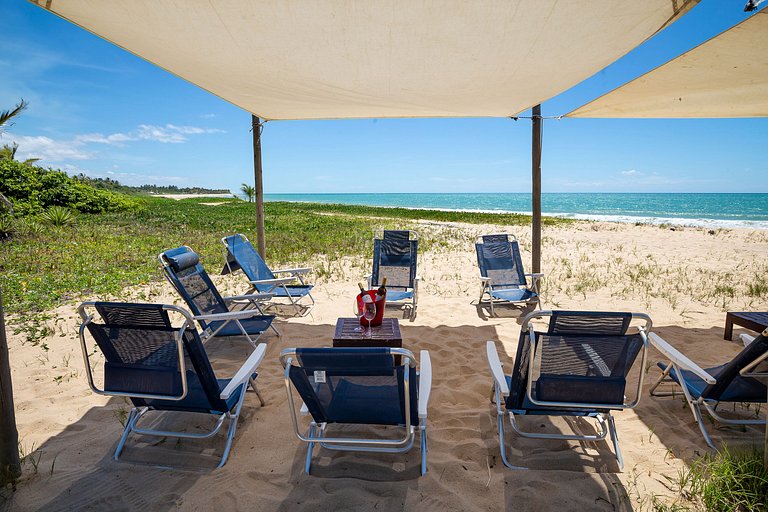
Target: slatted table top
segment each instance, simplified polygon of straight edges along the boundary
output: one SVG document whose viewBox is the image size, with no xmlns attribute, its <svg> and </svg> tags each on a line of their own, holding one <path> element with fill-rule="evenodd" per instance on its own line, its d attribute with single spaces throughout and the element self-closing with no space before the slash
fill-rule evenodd
<svg viewBox="0 0 768 512">
<path fill-rule="evenodd" d="M 382 318 L 382 325 L 372 327 L 371 339 L 364 337 L 365 332 L 354 332 L 354 328 L 360 325 L 357 318 L 339 318 L 337 322 L 333 342 L 333 347 L 379 347 L 384 346 L 397 348 L 402 347 L 402 336 L 397 318 Z"/>
</svg>

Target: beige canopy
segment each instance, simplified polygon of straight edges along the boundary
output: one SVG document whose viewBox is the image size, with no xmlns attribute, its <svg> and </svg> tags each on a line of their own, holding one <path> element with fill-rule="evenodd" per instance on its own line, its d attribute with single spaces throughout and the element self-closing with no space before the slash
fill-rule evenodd
<svg viewBox="0 0 768 512">
<path fill-rule="evenodd" d="M 763 9 L 746 20 L 691 50 L 634 80 L 569 113 L 566 117 L 599 118 L 735 118 L 768 116 L 768 11 Z"/>
<path fill-rule="evenodd" d="M 415 0 L 283 0 L 32 0 L 36 4 L 264 119 L 289 119 L 416 117 L 501 117 L 514 115 L 566 90 L 616 60 L 686 12 L 698 0 L 625 0 L 608 2 L 589 0 L 446 0 L 434 2 Z"/>
</svg>

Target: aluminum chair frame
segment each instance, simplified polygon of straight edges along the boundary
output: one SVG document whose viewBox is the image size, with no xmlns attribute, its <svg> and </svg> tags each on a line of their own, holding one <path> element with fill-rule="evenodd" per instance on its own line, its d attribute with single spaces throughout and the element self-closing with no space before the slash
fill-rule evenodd
<svg viewBox="0 0 768 512">
<path fill-rule="evenodd" d="M 132 408 L 126 421 L 124 429 L 113 456 L 114 461 L 118 461 L 129 436 L 133 432 L 142 435 L 158 437 L 170 437 L 190 439 L 204 439 L 211 438 L 219 432 L 225 420 L 229 420 L 228 429 L 223 453 L 217 468 L 223 467 L 228 459 L 248 385 L 256 394 L 263 408 L 265 402 L 257 386 L 253 375 L 265 356 L 266 345 L 262 343 L 258 345 L 253 352 L 220 394 L 221 400 L 226 400 L 240 389 L 240 397 L 233 408 L 220 414 L 211 430 L 204 433 L 194 433 L 142 428 L 138 427 L 138 423 L 152 408 L 145 406 Z M 78 311 L 83 321 L 79 329 L 79 338 L 85 365 L 86 374 L 90 389 L 95 393 L 104 396 L 110 396 L 177 401 L 183 400 L 187 396 L 188 388 L 183 341 L 184 332 L 195 323 L 194 317 L 185 309 L 171 305 L 163 305 L 163 311 L 179 313 L 185 320 L 177 331 L 176 340 L 179 369 L 181 376 L 182 393 L 178 395 L 169 395 L 108 391 L 97 387 L 94 380 L 90 358 L 85 336 L 88 324 L 94 321 L 94 316 L 86 312 L 87 308 L 92 308 L 99 302 L 95 301 L 88 301 L 81 304 Z M 175 469 L 165 465 L 156 466 L 165 469 Z"/>
<path fill-rule="evenodd" d="M 269 269 L 272 274 L 291 274 L 291 277 L 255 280 L 248 280 L 252 287 L 251 291 L 257 290 L 256 285 L 263 285 L 271 287 L 265 292 L 257 292 L 260 293 L 272 294 L 275 289 L 282 288 L 285 292 L 290 303 L 301 316 L 306 316 L 317 303 L 309 290 L 305 295 L 297 296 L 291 295 L 289 286 L 297 281 L 303 286 L 307 286 L 303 276 L 312 271 L 314 267 L 298 267 L 296 268 L 290 268 L 273 270 Z M 238 269 L 232 269 L 229 258 L 225 257 L 225 263 L 227 269 L 230 274 Z M 229 246 L 227 243 L 227 237 L 222 237 L 221 241 L 225 248 L 225 256 L 229 253 Z M 305 306 L 299 303 L 306 295 L 310 300 L 309 306 Z M 240 236 L 244 242 L 251 243 L 245 234 L 238 233 L 234 236 Z M 272 301 L 280 297 L 273 296 Z"/>
<path fill-rule="evenodd" d="M 669 361 L 666 369 L 650 389 L 650 395 L 656 397 L 674 397 L 679 394 L 675 391 L 656 391 L 662 383 L 671 383 L 680 386 L 684 397 L 707 444 L 711 449 L 716 447 L 705 427 L 701 410 L 702 406 L 713 419 L 724 425 L 768 425 L 768 420 L 758 419 L 741 419 L 727 418 L 716 412 L 720 401 L 702 397 L 694 398 L 690 391 L 682 370 L 687 370 L 693 373 L 707 384 L 712 385 L 717 384 L 717 379 L 691 360 L 669 343 L 655 333 L 651 333 L 650 341 Z M 741 376 L 759 378 L 768 377 L 768 373 L 751 371 L 768 358 L 768 350 L 739 372 Z M 679 380 L 679 384 L 672 379 L 669 375 L 673 368 Z M 768 328 L 761 334 L 768 337 Z"/>
<path fill-rule="evenodd" d="M 399 439 L 373 439 L 342 437 L 326 437 L 327 423 L 318 423 L 311 419 L 306 435 L 300 431 L 290 374 L 290 368 L 297 356 L 297 348 L 287 348 L 280 352 L 280 361 L 284 368 L 284 379 L 294 432 L 301 441 L 308 443 L 305 465 L 305 473 L 310 474 L 312 455 L 315 444 L 330 450 L 390 453 L 403 453 L 409 451 L 414 444 L 416 426 L 411 424 L 410 385 L 409 371 L 404 371 L 403 381 L 404 413 L 403 437 Z M 422 350 L 420 354 L 421 362 L 419 377 L 418 404 L 421 463 L 420 472 L 422 476 L 427 470 L 427 406 L 431 390 L 432 376 L 430 355 L 428 351 Z M 401 348 L 390 348 L 389 353 L 394 356 L 400 356 L 402 366 L 416 369 L 416 362 L 412 352 Z M 310 415 L 306 406 L 302 402 L 301 415 Z"/>
<path fill-rule="evenodd" d="M 533 380 L 531 376 L 536 365 L 536 336 L 532 321 L 536 319 L 551 316 L 554 311 L 546 310 L 531 313 L 526 316 L 522 324 L 528 331 L 527 342 L 531 345 L 528 366 L 526 393 L 527 398 L 532 404 L 545 407 L 554 407 L 562 409 L 562 414 L 555 410 L 550 415 L 569 415 L 596 418 L 599 428 L 598 433 L 594 435 L 564 434 L 548 434 L 526 431 L 519 426 L 514 411 L 502 409 L 502 402 L 505 402 L 510 393 L 494 341 L 486 341 L 486 354 L 494 383 L 493 394 L 496 407 L 501 458 L 505 466 L 512 469 L 528 469 L 524 467 L 511 465 L 506 455 L 504 416 L 508 412 L 510 424 L 515 433 L 525 438 L 594 441 L 603 440 L 609 433 L 620 469 L 623 469 L 623 458 L 621 453 L 614 419 L 609 409 L 634 409 L 639 403 L 644 376 L 649 342 L 648 335 L 652 327 L 652 321 L 648 315 L 641 313 L 632 313 L 632 320 L 645 321 L 645 326 L 636 326 L 643 341 L 642 355 L 640 365 L 641 369 L 633 401 L 624 403 L 620 404 L 563 402 L 536 400 L 532 392 Z M 598 411 L 587 412 L 591 409 Z"/>
</svg>

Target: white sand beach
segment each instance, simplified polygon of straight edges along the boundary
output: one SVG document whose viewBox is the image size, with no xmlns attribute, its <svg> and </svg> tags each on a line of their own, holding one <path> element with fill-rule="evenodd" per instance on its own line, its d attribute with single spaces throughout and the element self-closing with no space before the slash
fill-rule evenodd
<svg viewBox="0 0 768 512">
<path fill-rule="evenodd" d="M 349 315 L 357 281 L 369 270 L 370 255 L 327 262 L 303 261 L 298 265 L 323 265 L 330 270 L 321 280 L 314 276 L 317 307 L 306 317 L 280 317 L 276 324 L 283 336 L 263 335 L 268 347 L 257 381 L 267 404 L 261 408 L 254 394 L 247 396 L 229 460 L 222 469 L 214 469 L 223 444 L 222 434 L 210 441 L 129 441 L 121 463 L 111 459 L 129 406 L 124 399 L 99 397 L 88 389 L 77 334 L 76 303 L 52 311 L 53 334 L 43 340 L 46 351 L 8 330 L 19 433 L 26 460 L 23 479 L 4 505 L 5 510 L 364 510 L 481 511 L 510 510 L 649 510 L 656 500 L 669 504 L 678 499 L 674 483 L 684 465 L 709 450 L 682 399 L 659 399 L 648 396 L 660 354 L 652 351 L 640 406 L 615 415 L 625 466 L 620 471 L 609 442 L 548 441 L 507 436 L 511 463 L 530 468 L 526 472 L 507 469 L 500 463 L 495 408 L 490 402 L 491 380 L 485 354 L 485 340 L 494 340 L 509 372 L 521 329 L 521 310 L 504 306 L 495 319 L 476 305 L 480 290 L 473 241 L 478 234 L 505 230 L 495 226 L 425 223 L 419 228 L 425 249 L 420 255 L 421 286 L 418 313 L 413 321 L 402 319 L 402 312 L 390 307 L 386 314 L 400 318 L 405 349 L 430 351 L 434 375 L 428 422 L 429 438 L 428 473 L 419 477 L 419 447 L 404 455 L 316 451 L 312 476 L 303 473 L 306 446 L 293 435 L 278 352 L 287 347 L 329 346 L 337 318 Z M 542 295 L 544 309 L 577 309 L 645 312 L 654 320 L 654 331 L 706 367 L 724 362 L 738 352 L 742 345 L 722 339 L 726 311 L 768 311 L 768 296 L 749 296 L 749 285 L 768 276 L 768 232 L 743 229 L 715 230 L 582 222 L 544 229 L 542 270 L 546 275 Z M 206 345 L 216 370 L 233 373 L 252 348 L 245 340 L 213 340 Z M 180 303 L 167 282 L 157 282 L 113 296 L 87 298 Z M 717 446 L 744 447 L 763 442 L 762 428 L 719 429 L 707 422 Z M 590 430 L 590 422 L 534 417 L 526 426 L 551 431 Z M 223 291 L 233 294 L 248 290 L 242 274 L 214 278 Z M 525 265 L 530 266 L 530 236 L 528 228 L 508 227 L 520 239 Z M 223 259 L 203 262 L 212 275 L 222 267 Z M 159 469 L 144 462 L 182 466 L 180 470 Z M 736 409 L 747 416 L 755 410 Z"/>
</svg>

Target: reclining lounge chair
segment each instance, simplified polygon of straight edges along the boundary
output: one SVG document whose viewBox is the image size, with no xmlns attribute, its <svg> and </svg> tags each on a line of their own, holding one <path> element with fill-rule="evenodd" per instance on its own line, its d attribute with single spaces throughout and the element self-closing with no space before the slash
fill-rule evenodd
<svg viewBox="0 0 768 512">
<path fill-rule="evenodd" d="M 513 430 L 521 436 L 532 438 L 578 440 L 602 440 L 610 433 L 619 467 L 623 466 L 614 420 L 610 411 L 636 407 L 639 400 L 644 371 L 639 371 L 633 398 L 627 398 L 627 378 L 638 356 L 642 353 L 640 369 L 644 368 L 648 343 L 646 335 L 652 326 L 648 315 L 612 312 L 543 311 L 531 313 L 525 317 L 511 376 L 505 376 L 493 341 L 487 341 L 487 356 L 493 380 L 501 456 L 505 465 L 514 469 L 507 459 L 504 436 L 504 415 L 508 415 Z M 589 417 L 597 419 L 600 429 L 595 435 L 551 434 L 523 431 L 515 418 L 526 415 Z M 547 330 L 539 331 L 534 328 L 534 322 L 548 320 Z M 641 324 L 635 327 L 631 326 L 633 319 Z"/>
<path fill-rule="evenodd" d="M 513 235 L 505 234 L 494 234 L 478 237 L 475 243 L 478 263 L 481 275 L 482 286 L 479 303 L 489 303 L 491 315 L 495 315 L 494 306 L 502 303 L 515 304 L 537 303 L 541 307 L 539 299 L 538 281 L 544 274 L 538 273 L 528 274 L 524 273 L 518 242 Z M 530 277 L 530 286 L 528 282 L 526 277 Z"/>
<path fill-rule="evenodd" d="M 411 351 L 399 348 L 289 348 L 281 352 L 280 359 L 285 369 L 285 382 L 294 430 L 299 439 L 308 443 L 305 471 L 309 474 L 313 449 L 316 444 L 328 449 L 354 451 L 400 453 L 410 450 L 414 443 L 416 427 L 420 432 L 421 474 L 426 473 L 427 437 L 427 411 L 432 379 L 429 353 L 422 349 L 420 372 L 416 371 L 416 362 Z M 401 435 L 397 438 L 330 437 L 327 430 L 336 424 L 400 426 L 397 430 Z M 310 414 L 312 418 L 307 434 L 300 433 L 294 396 L 292 385 L 303 401 L 302 414 Z M 396 361 L 396 356 L 401 356 L 400 365 Z"/>
<path fill-rule="evenodd" d="M 241 269 L 251 284 L 252 288 L 249 292 L 265 293 L 272 294 L 275 298 L 288 299 L 291 305 L 304 315 L 308 314 L 315 302 L 311 294 L 313 286 L 305 283 L 304 275 L 312 271 L 312 267 L 271 270 L 266 264 L 245 235 L 241 234 L 236 234 L 220 239 L 226 248 L 226 264 L 221 274 L 227 274 Z M 309 306 L 305 308 L 299 303 L 304 297 L 308 297 L 310 301 Z M 290 274 L 286 277 L 277 277 L 276 274 Z"/>
<path fill-rule="evenodd" d="M 264 315 L 259 305 L 261 301 L 271 299 L 271 294 L 254 294 L 226 297 L 222 297 L 199 261 L 199 256 L 186 245 L 160 253 L 159 258 L 166 278 L 186 302 L 203 331 L 201 338 L 205 341 L 213 337 L 244 336 L 254 347 L 262 333 L 271 327 L 279 337 L 279 333 L 273 325 L 274 315 Z M 230 311 L 229 303 L 241 304 L 243 309 L 236 311 Z"/>
<path fill-rule="evenodd" d="M 114 460 L 118 459 L 131 432 L 149 436 L 205 439 L 214 436 L 221 428 L 225 419 L 229 420 L 225 448 L 218 467 L 223 466 L 227 460 L 248 385 L 252 386 L 263 407 L 264 403 L 255 385 L 256 371 L 264 356 L 266 345 L 260 344 L 231 379 L 217 379 L 214 373 L 191 316 L 186 310 L 175 306 L 158 304 L 136 304 L 101 302 L 85 302 L 78 309 L 83 321 L 79 330 L 87 377 L 91 388 L 96 394 L 129 397 L 134 406 L 127 419 L 123 433 L 114 454 Z M 165 414 L 192 413 L 218 415 L 218 419 L 211 431 L 202 433 L 157 430 L 138 427 L 139 421 L 150 411 L 159 411 Z M 85 342 L 87 330 L 104 356 L 103 390 L 96 386 L 90 359 L 94 348 Z M 178 313 L 185 319 L 181 326 L 173 327 L 169 312 Z"/>
<path fill-rule="evenodd" d="M 404 304 L 410 308 L 410 318 L 415 318 L 418 301 L 418 285 L 420 279 L 417 274 L 418 238 L 416 232 L 405 230 L 383 230 L 383 236 L 374 235 L 373 264 L 372 273 L 367 277 L 369 289 L 380 287 L 383 278 L 387 277 L 387 304 L 397 303 Z"/>
<path fill-rule="evenodd" d="M 650 390 L 651 395 L 657 397 L 674 396 L 674 391 L 657 391 L 658 386 L 664 382 L 673 383 L 680 388 L 708 445 L 714 449 L 714 444 L 706 430 L 701 413 L 702 405 L 716 421 L 727 425 L 766 424 L 766 420 L 757 418 L 751 419 L 740 419 L 726 418 L 716 412 L 719 403 L 749 403 L 764 404 L 768 403 L 768 392 L 765 385 L 754 377 L 768 377 L 766 369 L 757 367 L 768 365 L 768 329 L 758 336 L 728 363 L 719 366 L 703 369 L 655 333 L 650 334 L 650 341 L 669 361 L 656 363 L 663 373 Z"/>
</svg>

